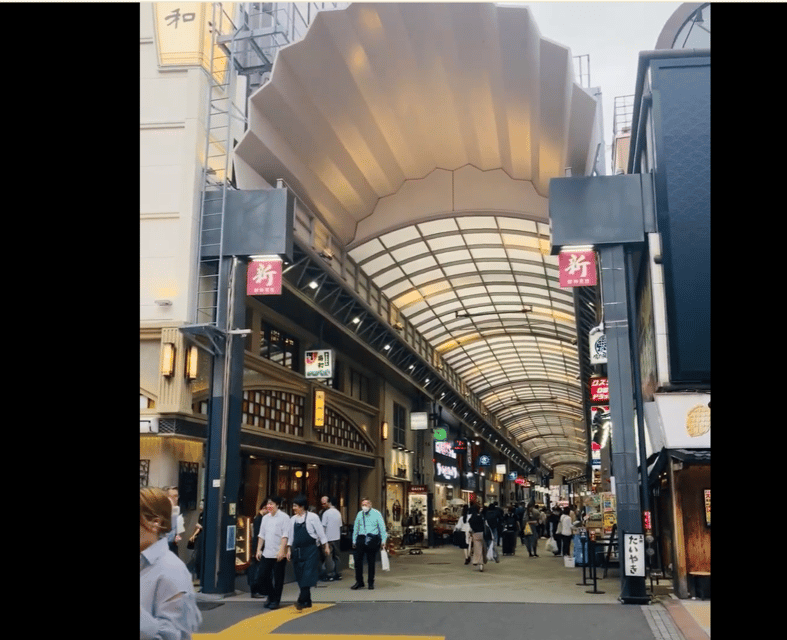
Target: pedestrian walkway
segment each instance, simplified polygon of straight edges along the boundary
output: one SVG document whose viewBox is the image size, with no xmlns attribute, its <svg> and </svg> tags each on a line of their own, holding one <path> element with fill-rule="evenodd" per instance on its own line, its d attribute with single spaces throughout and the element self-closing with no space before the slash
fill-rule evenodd
<svg viewBox="0 0 787 640">
<path fill-rule="evenodd" d="M 499 563 L 489 562 L 481 573 L 471 564 L 465 566 L 462 551 L 453 546 L 425 549 L 421 555 L 412 555 L 405 551 L 391 557 L 391 571 L 384 572 L 377 566 L 374 590 L 350 588 L 354 582 L 354 571 L 347 568 L 345 561 L 342 581 L 321 582 L 312 591 L 313 603 L 368 603 L 401 602 L 594 604 L 629 606 L 620 604 L 620 574 L 618 567 L 610 567 L 607 578 L 602 578 L 603 570 L 598 570 L 595 590 L 586 568 L 584 585 L 582 567 L 566 568 L 563 559 L 539 548 L 539 558 L 530 558 L 523 547 L 519 546 L 514 556 L 500 556 Z M 657 595 L 650 605 L 641 605 L 657 640 L 701 640 L 710 636 L 709 601 L 683 601 L 668 595 Z M 251 599 L 244 575 L 238 577 L 236 594 L 223 599 L 229 601 L 262 602 Z M 292 603 L 297 599 L 299 590 L 294 581 L 284 585 L 281 604 Z M 198 594 L 200 600 L 209 600 L 213 596 Z"/>
</svg>

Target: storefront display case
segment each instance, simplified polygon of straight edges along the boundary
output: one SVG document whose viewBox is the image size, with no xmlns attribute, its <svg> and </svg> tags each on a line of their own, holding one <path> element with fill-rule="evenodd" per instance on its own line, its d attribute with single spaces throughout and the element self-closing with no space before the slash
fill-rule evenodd
<svg viewBox="0 0 787 640">
<path fill-rule="evenodd" d="M 244 573 L 249 566 L 251 559 L 251 551 L 252 519 L 246 516 L 238 516 L 236 523 L 236 557 L 235 564 L 237 573 Z"/>
<path fill-rule="evenodd" d="M 408 506 L 407 513 L 403 521 L 404 535 L 404 544 L 410 546 L 418 545 L 428 541 L 428 520 L 427 493 L 419 491 L 408 493 Z"/>
</svg>

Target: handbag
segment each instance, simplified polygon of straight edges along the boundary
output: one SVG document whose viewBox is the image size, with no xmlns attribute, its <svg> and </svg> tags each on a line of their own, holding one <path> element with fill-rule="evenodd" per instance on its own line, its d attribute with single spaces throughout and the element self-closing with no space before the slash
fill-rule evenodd
<svg viewBox="0 0 787 640">
<path fill-rule="evenodd" d="M 526 523 L 524 531 L 524 535 L 527 536 L 532 535 L 532 530 L 529 524 L 530 523 Z"/>
<path fill-rule="evenodd" d="M 390 564 L 388 554 L 385 549 L 381 549 L 381 567 L 383 571 L 390 571 Z"/>
</svg>

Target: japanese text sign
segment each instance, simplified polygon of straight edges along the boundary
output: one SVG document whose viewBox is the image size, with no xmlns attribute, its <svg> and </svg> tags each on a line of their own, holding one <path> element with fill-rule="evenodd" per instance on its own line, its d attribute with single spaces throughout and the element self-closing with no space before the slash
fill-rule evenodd
<svg viewBox="0 0 787 640">
<path fill-rule="evenodd" d="M 575 251 L 568 250 L 560 252 L 558 259 L 559 271 L 559 283 L 561 288 L 565 288 L 579 286 L 593 286 L 597 284 L 596 261 L 595 252 L 591 250 L 581 251 Z"/>
<path fill-rule="evenodd" d="M 628 576 L 636 576 L 645 577 L 645 546 L 643 534 L 626 534 L 623 536 L 624 542 L 624 558 L 625 574 Z"/>
<path fill-rule="evenodd" d="M 282 260 L 279 258 L 270 258 L 262 260 L 252 260 L 249 264 L 247 274 L 247 295 L 280 295 L 282 288 Z"/>
<path fill-rule="evenodd" d="M 333 359 L 331 350 L 316 350 L 305 352 L 305 374 L 306 378 L 319 379 L 328 379 L 333 377 Z"/>
<path fill-rule="evenodd" d="M 609 395 L 608 378 L 590 378 L 590 384 L 591 402 L 609 402 Z"/>
</svg>

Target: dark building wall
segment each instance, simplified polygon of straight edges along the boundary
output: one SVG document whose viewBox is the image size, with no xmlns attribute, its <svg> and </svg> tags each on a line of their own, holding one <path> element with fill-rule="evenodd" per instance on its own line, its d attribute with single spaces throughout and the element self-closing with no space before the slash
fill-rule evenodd
<svg viewBox="0 0 787 640">
<path fill-rule="evenodd" d="M 674 383 L 710 383 L 710 58 L 697 58 L 651 60 L 652 112 L 657 224 L 661 234 L 669 337 L 670 380 Z"/>
</svg>

